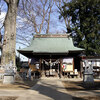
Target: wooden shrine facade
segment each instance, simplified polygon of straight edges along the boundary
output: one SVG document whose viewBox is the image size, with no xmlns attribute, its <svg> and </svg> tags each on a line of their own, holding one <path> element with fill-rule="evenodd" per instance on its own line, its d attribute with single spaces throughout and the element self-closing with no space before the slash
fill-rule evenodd
<svg viewBox="0 0 100 100">
<path fill-rule="evenodd" d="M 54 76 L 58 75 L 61 76 L 65 75 L 67 76 L 71 75 L 72 76 L 76 74 L 74 73 L 78 74 L 77 73 L 80 69 L 80 58 L 78 56 L 80 53 L 84 51 L 85 50 L 74 46 L 73 43 L 73 41 L 71 37 L 70 37 L 66 34 L 56 34 L 54 35 L 35 35 L 32 40 L 30 46 L 23 49 L 18 50 L 20 53 L 27 57 L 31 59 L 30 64 L 31 68 L 33 68 L 33 71 L 40 70 L 42 74 L 43 75 L 50 76 L 54 75 Z"/>
</svg>

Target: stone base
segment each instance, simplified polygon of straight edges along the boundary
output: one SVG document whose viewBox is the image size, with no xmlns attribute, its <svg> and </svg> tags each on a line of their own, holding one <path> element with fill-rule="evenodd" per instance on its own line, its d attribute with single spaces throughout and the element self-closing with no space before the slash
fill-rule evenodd
<svg viewBox="0 0 100 100">
<path fill-rule="evenodd" d="M 94 83 L 94 81 L 93 74 L 84 74 L 83 78 L 83 82 L 88 83 Z"/>
<path fill-rule="evenodd" d="M 3 85 L 4 84 L 10 84 L 14 83 L 14 75 L 8 75 L 10 76 L 4 75 Z"/>
</svg>

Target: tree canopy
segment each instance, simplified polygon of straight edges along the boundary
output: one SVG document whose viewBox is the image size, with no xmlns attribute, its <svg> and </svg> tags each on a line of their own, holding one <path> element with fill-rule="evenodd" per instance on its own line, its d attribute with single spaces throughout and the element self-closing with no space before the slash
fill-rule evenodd
<svg viewBox="0 0 100 100">
<path fill-rule="evenodd" d="M 72 0 L 68 3 L 64 2 L 64 6 L 62 6 L 63 10 L 60 13 L 60 17 L 67 18 L 71 18 L 71 22 L 70 29 L 71 30 L 74 41 L 74 44 L 78 46 L 79 47 L 84 48 L 85 50 L 86 55 L 100 55 L 100 0 Z"/>
</svg>

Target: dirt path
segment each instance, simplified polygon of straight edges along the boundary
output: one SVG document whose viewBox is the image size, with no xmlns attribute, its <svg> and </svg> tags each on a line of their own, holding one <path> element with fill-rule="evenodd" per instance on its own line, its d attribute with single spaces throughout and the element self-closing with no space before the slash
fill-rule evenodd
<svg viewBox="0 0 100 100">
<path fill-rule="evenodd" d="M 69 100 L 73 100 L 72 99 L 71 95 L 70 95 L 66 93 L 66 89 L 64 87 L 62 83 L 59 79 L 55 78 L 49 78 L 51 79 L 46 78 L 48 79 L 40 79 L 37 84 L 30 89 L 26 90 L 11 90 L 1 89 L 0 92 L 0 96 L 4 96 L 3 97 L 7 96 L 12 97 L 16 97 L 15 100 L 67 100 L 65 99 Z M 14 100 L 13 98 L 12 100 Z"/>
<path fill-rule="evenodd" d="M 19 83 L 21 84 L 16 87 L 12 87 L 8 85 L 8 89 L 7 86 L 5 88 L 1 88 L 0 91 L 0 100 L 100 100 L 100 81 L 96 81 L 96 83 L 94 87 L 90 89 L 85 88 L 83 84 L 82 85 L 82 80 L 80 79 L 67 79 L 51 78 L 41 78 L 41 80 L 40 78 L 34 87 L 33 84 L 34 86 L 34 82 L 30 81 L 32 82 L 27 81 L 29 82 Z M 0 87 L 2 87 L 1 85 Z"/>
<path fill-rule="evenodd" d="M 62 80 L 63 83 L 67 91 L 67 93 L 73 96 L 73 100 L 100 100 L 100 80 L 95 80 L 94 86 L 85 86 L 82 81 L 81 79 L 70 79 L 72 80 L 68 79 L 64 79 L 66 80 Z"/>
<path fill-rule="evenodd" d="M 25 80 L 15 81 L 15 83 L 13 84 L 3 84 L 0 80 L 0 89 L 4 89 L 13 90 L 24 90 L 29 89 L 33 86 L 38 82 L 38 79 L 33 79 L 35 80 Z"/>
</svg>

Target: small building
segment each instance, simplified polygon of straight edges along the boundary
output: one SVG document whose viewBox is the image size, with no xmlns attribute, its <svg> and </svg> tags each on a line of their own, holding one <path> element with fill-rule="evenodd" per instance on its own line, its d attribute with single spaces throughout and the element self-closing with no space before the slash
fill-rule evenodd
<svg viewBox="0 0 100 100">
<path fill-rule="evenodd" d="M 32 64 L 30 64 L 36 67 L 38 63 L 39 65 L 39 69 L 41 70 L 41 74 L 47 76 L 66 76 L 64 75 L 69 76 L 73 76 L 79 73 L 80 71 L 80 59 L 78 55 L 82 52 L 84 51 L 84 49 L 76 47 L 73 45 L 73 41 L 71 37 L 69 35 L 65 34 L 56 34 L 52 35 L 35 35 L 32 40 L 30 46 L 27 47 L 23 49 L 18 50 L 21 54 L 31 59 L 32 59 Z"/>
</svg>

